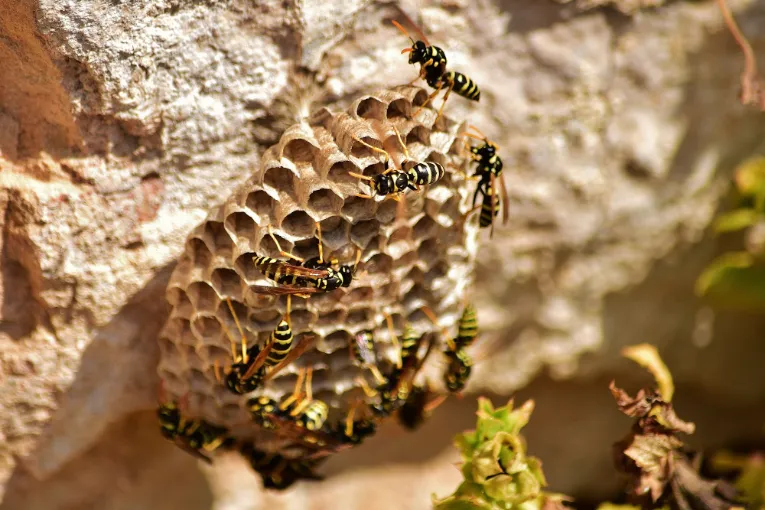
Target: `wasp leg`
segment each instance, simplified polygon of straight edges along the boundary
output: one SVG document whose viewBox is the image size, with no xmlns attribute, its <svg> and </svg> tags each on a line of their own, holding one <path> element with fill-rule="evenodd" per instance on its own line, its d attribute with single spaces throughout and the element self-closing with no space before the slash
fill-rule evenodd
<svg viewBox="0 0 765 510">
<path fill-rule="evenodd" d="M 454 86 L 454 82 L 450 83 L 445 94 L 443 98 L 441 107 L 440 108 L 437 116 L 434 122 L 434 125 L 442 115 L 445 104 Z"/>
<path fill-rule="evenodd" d="M 431 321 L 435 326 L 440 327 L 437 316 L 435 314 L 432 309 L 426 306 L 422 306 L 421 310 Z M 446 340 L 449 350 L 453 351 L 457 348 L 447 329 L 442 327 L 442 334 Z"/>
<path fill-rule="evenodd" d="M 280 244 L 277 239 L 273 232 L 273 228 L 270 223 L 268 226 L 268 233 L 271 238 L 275 244 L 280 254 L 288 258 L 303 262 L 304 259 L 295 255 L 290 252 L 285 251 L 281 248 Z"/>
<path fill-rule="evenodd" d="M 390 314 L 386 313 L 385 316 L 388 329 L 391 337 L 391 341 L 394 346 L 396 353 L 396 365 L 399 370 L 402 366 L 403 361 L 402 358 L 400 344 L 397 336 L 394 331 L 392 319 Z"/>
<path fill-rule="evenodd" d="M 413 118 L 416 117 L 419 112 L 440 92 L 443 87 L 443 83 L 439 83 L 439 84 L 435 91 L 429 95 L 425 102 L 421 105 L 419 107 L 412 116 Z"/>
<path fill-rule="evenodd" d="M 246 337 L 237 316 L 230 299 L 226 297 L 226 302 L 239 332 L 241 337 L 241 344 L 242 354 L 241 363 L 246 364 L 248 360 L 247 357 L 247 346 Z M 232 343 L 232 353 L 235 360 L 236 358 L 235 349 L 235 345 L 233 342 L 233 338 L 222 321 L 221 323 L 227 335 Z"/>
</svg>

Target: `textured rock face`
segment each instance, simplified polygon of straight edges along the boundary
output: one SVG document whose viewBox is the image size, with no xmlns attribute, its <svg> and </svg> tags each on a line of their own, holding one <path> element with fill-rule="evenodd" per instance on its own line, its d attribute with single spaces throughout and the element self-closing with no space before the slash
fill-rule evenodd
<svg viewBox="0 0 765 510">
<path fill-rule="evenodd" d="M 213 369 L 216 363 L 222 370 L 232 364 L 231 351 L 239 348 L 238 320 L 249 345 L 266 345 L 269 336 L 286 314 L 286 300 L 253 291 L 252 285 L 274 286 L 252 262 L 259 255 L 285 259 L 279 248 L 304 259 L 319 256 L 319 227 L 324 259 L 352 265 L 358 252 L 354 279 L 348 288 L 291 300 L 290 325 L 297 345 L 311 336 L 315 346 L 256 392 L 278 400 L 292 391 L 296 372 L 299 366 L 313 368 L 313 396 L 330 405 L 330 421 L 341 421 L 360 392 L 356 379 L 367 378 L 369 371 L 355 362 L 351 354 L 354 336 L 364 330 L 373 332 L 378 363 L 383 373 L 389 373 L 397 355 L 385 318 L 389 316 L 395 333 L 400 338 L 407 323 L 420 334 L 441 332 L 420 309 L 425 305 L 436 313 L 444 326 L 455 325 L 472 279 L 478 231 L 477 214 L 468 215 L 472 208 L 471 182 L 454 170 L 466 166 L 462 132 L 465 126 L 442 117 L 436 122 L 436 112 L 427 108 L 412 116 L 427 99 L 427 92 L 413 86 L 364 95 L 352 103 L 347 114 L 320 110 L 312 121 L 290 126 L 277 144 L 264 152 L 259 169 L 220 206 L 213 208 L 205 221 L 191 231 L 167 289 L 172 312 L 160 336 L 161 360 L 158 371 L 171 400 L 188 400 L 187 413 L 228 428 L 239 438 L 250 438 L 258 430 L 246 409 L 246 399 L 227 390 Z M 383 173 L 385 156 L 367 146 L 390 152 L 392 169 L 409 169 L 417 162 L 434 162 L 450 169 L 436 184 L 402 194 L 400 204 L 392 200 L 359 197 L 361 179 L 350 174 L 373 176 Z M 259 431 L 261 448 L 265 447 L 264 431 Z M 230 300 L 235 318 L 224 299 Z"/>
<path fill-rule="evenodd" d="M 0 207 L 3 221 L 0 323 L 0 477 L 8 479 L 8 508 L 80 508 L 99 505 L 126 508 L 142 494 L 146 509 L 172 482 L 135 474 L 165 469 L 169 449 L 152 448 L 135 427 L 154 427 L 150 418 L 119 424 L 127 414 L 152 408 L 156 401 L 159 330 L 167 320 L 166 285 L 189 232 L 259 167 L 260 154 L 301 116 L 324 104 L 339 108 L 369 91 L 406 82 L 415 76 L 399 52 L 407 43 L 384 19 L 398 15 L 391 7 L 363 2 L 201 2 L 151 1 L 120 4 L 83 0 L 0 2 Z M 619 346 L 637 341 L 656 342 L 682 387 L 705 391 L 688 416 L 703 430 L 703 418 L 746 409 L 762 399 L 760 319 L 706 311 L 692 296 L 692 281 L 715 252 L 715 242 L 704 234 L 731 167 L 758 148 L 763 136 L 763 119 L 735 102 L 741 60 L 712 3 L 677 2 L 629 19 L 599 8 L 581 14 L 573 4 L 517 0 L 497 2 L 424 2 L 408 5 L 433 43 L 443 46 L 451 65 L 475 79 L 483 91 L 479 106 L 452 96 L 446 110 L 452 118 L 476 124 L 503 148 L 512 222 L 480 251 L 475 293 L 486 346 L 500 338 L 492 357 L 476 367 L 470 391 L 513 392 L 547 366 L 553 376 L 609 376 L 626 366 L 614 360 Z M 432 452 L 450 448 L 446 425 L 473 412 L 467 403 L 407 442 L 395 432 L 336 461 L 336 470 L 355 470 L 321 489 L 305 485 L 285 497 L 265 496 L 281 504 L 327 506 L 348 494 L 386 494 L 424 507 L 435 488 L 410 475 L 454 460 Z M 570 412 L 566 430 L 580 430 L 581 450 L 544 449 L 548 441 L 531 442 L 531 452 L 543 459 L 555 490 L 593 493 L 611 472 L 608 454 L 592 457 L 586 444 L 623 435 L 622 422 L 609 429 L 576 428 L 577 413 Z M 255 480 L 217 470 L 209 475 L 220 501 L 245 509 L 255 489 L 248 483 L 221 489 L 220 480 Z M 739 5 L 742 27 L 761 54 L 765 22 L 762 4 Z M 391 444 L 429 450 L 404 471 L 392 471 Z M 559 437 L 561 416 L 540 406 L 529 428 Z M 750 433 L 727 420 L 706 441 L 718 443 Z M 548 409 L 573 406 L 577 396 L 564 392 Z M 607 397 L 600 411 L 587 407 L 587 417 L 614 415 Z M 119 480 L 104 476 L 110 466 L 126 458 Z M 141 459 L 116 450 L 118 444 L 133 444 Z M 179 452 L 187 474 L 197 468 Z M 197 488 L 199 476 L 182 478 Z"/>
</svg>

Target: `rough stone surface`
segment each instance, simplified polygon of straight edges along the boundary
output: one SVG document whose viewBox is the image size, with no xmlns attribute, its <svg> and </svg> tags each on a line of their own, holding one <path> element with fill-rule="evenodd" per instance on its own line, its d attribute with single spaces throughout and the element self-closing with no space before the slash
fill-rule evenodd
<svg viewBox="0 0 765 510">
<path fill-rule="evenodd" d="M 254 476 L 229 464 L 229 479 L 242 481 L 232 488 L 214 466 L 206 497 L 192 459 L 160 441 L 150 417 L 128 421 L 156 405 L 157 336 L 170 311 L 163 294 L 188 232 L 258 168 L 261 152 L 280 138 L 282 131 L 318 106 L 344 107 L 361 94 L 410 81 L 416 73 L 399 53 L 408 43 L 387 21 L 397 10 L 384 3 L 268 2 L 183 2 L 172 0 L 116 3 L 88 0 L 0 2 L 0 207 L 2 211 L 0 315 L 0 478 L 8 481 L 5 508 L 103 508 L 156 507 L 159 496 L 173 492 L 183 508 L 241 508 L 252 508 Z M 448 1 L 407 3 L 431 41 L 446 50 L 450 65 L 474 78 L 483 90 L 480 105 L 450 97 L 448 115 L 474 123 L 502 146 L 512 219 L 480 253 L 475 294 L 485 335 L 477 347 L 492 354 L 477 369 L 469 391 L 508 395 L 546 369 L 555 379 L 578 376 L 584 386 L 617 375 L 621 381 L 630 365 L 617 359 L 619 347 L 647 340 L 658 345 L 683 388 L 699 392 L 682 415 L 715 432 L 698 444 L 719 444 L 760 434 L 762 418 L 744 412 L 763 400 L 761 318 L 709 311 L 692 296 L 692 284 L 701 269 L 723 247 L 706 232 L 734 164 L 762 148 L 764 118 L 735 101 L 742 61 L 712 2 L 673 2 L 630 18 L 602 8 L 581 12 L 574 6 L 544 0 Z M 471 423 L 472 401 L 435 417 L 422 433 L 385 435 L 327 464 L 339 473 L 324 485 L 302 485 L 285 496 L 260 496 L 288 507 L 354 507 L 375 489 L 417 508 L 426 508 L 429 492 L 447 493 L 455 479 L 414 478 L 413 472 L 453 473 L 444 423 Z M 621 436 L 626 422 L 602 429 L 584 426 L 565 450 L 530 449 L 543 460 L 556 490 L 587 495 L 608 487 L 604 457 L 592 455 L 588 445 Z M 607 398 L 601 407 L 584 406 L 597 390 L 552 384 L 549 412 L 539 405 L 529 428 L 541 437 L 564 437 L 560 424 L 616 413 Z M 765 5 L 731 2 L 759 55 L 765 50 Z M 417 460 L 383 456 L 374 444 L 427 451 Z M 114 478 L 104 466 L 122 465 L 126 476 Z M 720 425 L 726 411 L 747 417 Z M 150 473 L 176 473 L 170 480 Z"/>
</svg>

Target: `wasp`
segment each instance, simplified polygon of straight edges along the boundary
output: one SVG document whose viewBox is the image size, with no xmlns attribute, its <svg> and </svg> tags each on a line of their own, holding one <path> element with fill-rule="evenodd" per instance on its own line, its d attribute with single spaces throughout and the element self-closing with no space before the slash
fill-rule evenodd
<svg viewBox="0 0 765 510">
<path fill-rule="evenodd" d="M 211 424 L 201 419 L 189 419 L 182 416 L 182 406 L 173 401 L 168 401 L 165 396 L 163 382 L 160 382 L 160 401 L 157 411 L 161 434 L 185 451 L 208 463 L 212 463 L 209 454 L 222 447 L 230 447 L 234 441 L 229 435 L 226 428 Z"/>
<path fill-rule="evenodd" d="M 386 381 L 377 367 L 377 361 L 375 349 L 375 340 L 372 332 L 368 330 L 363 330 L 354 335 L 350 348 L 351 359 L 356 362 L 364 368 L 368 369 L 379 383 Z"/>
<path fill-rule="evenodd" d="M 313 337 L 304 337 L 297 346 L 288 320 L 281 320 L 270 336 L 269 341 L 262 349 L 255 345 L 247 349 L 247 340 L 237 315 L 230 300 L 226 298 L 227 305 L 240 335 L 241 353 L 239 353 L 233 336 L 222 321 L 221 324 L 230 341 L 233 361 L 225 376 L 225 386 L 232 392 L 238 394 L 250 393 L 277 374 L 282 369 L 301 355 L 311 345 Z M 221 381 L 216 360 L 215 367 L 216 378 Z M 289 298 L 288 296 L 287 319 L 289 316 Z"/>
<path fill-rule="evenodd" d="M 503 224 L 507 223 L 509 215 L 508 204 L 508 196 L 504 180 L 502 176 L 503 162 L 499 154 L 497 145 L 489 140 L 476 126 L 469 127 L 477 133 L 464 132 L 464 136 L 474 138 L 482 141 L 482 145 L 474 146 L 467 144 L 472 161 L 476 163 L 476 170 L 473 177 L 478 179 L 478 185 L 473 197 L 473 205 L 474 209 L 479 192 L 484 196 L 483 201 L 480 207 L 481 213 L 479 226 L 483 227 L 491 226 L 493 236 L 493 218 L 497 216 L 501 205 L 503 216 Z M 496 196 L 497 184 L 499 180 L 499 188 L 501 197 Z"/>
<path fill-rule="evenodd" d="M 467 304 L 458 322 L 458 332 L 457 337 L 453 339 L 448 335 L 448 331 L 443 332 L 447 343 L 447 349 L 444 351 L 448 364 L 444 374 L 444 382 L 449 392 L 456 393 L 463 390 L 471 374 L 474 361 L 465 349 L 473 344 L 477 336 L 478 331 L 477 312 L 473 304 Z M 428 307 L 423 307 L 422 311 L 437 325 L 438 320 L 434 313 Z"/>
<path fill-rule="evenodd" d="M 319 431 L 324 427 L 329 411 L 327 404 L 320 400 L 313 399 L 311 383 L 312 375 L 312 368 L 300 370 L 293 393 L 278 403 L 266 396 L 256 397 L 248 401 L 248 408 L 254 420 L 266 428 L 275 429 L 278 422 L 289 421 L 309 431 Z M 303 396 L 302 388 L 304 381 L 306 386 L 305 396 Z"/>
<path fill-rule="evenodd" d="M 398 412 L 398 421 L 405 427 L 411 430 L 415 429 L 421 425 L 425 419 L 429 417 L 433 410 L 439 406 L 446 399 L 446 395 L 442 395 L 432 398 L 432 391 L 426 383 L 425 385 L 415 385 L 412 389 L 408 397 Z"/>
<path fill-rule="evenodd" d="M 316 474 L 314 470 L 321 460 L 299 459 L 288 459 L 279 454 L 267 452 L 257 449 L 252 442 L 246 442 L 240 446 L 239 451 L 249 462 L 254 470 L 260 474 L 265 488 L 280 490 L 285 490 L 300 480 L 323 480 L 321 476 Z"/>
<path fill-rule="evenodd" d="M 419 28 L 413 22 L 412 24 L 424 39 L 415 41 L 398 22 L 393 21 L 395 26 L 411 40 L 413 46 L 403 49 L 402 53 L 409 53 L 409 64 L 420 64 L 420 71 L 417 78 L 413 82 L 420 78 L 425 78 L 427 84 L 435 90 L 418 109 L 413 116 L 417 115 L 442 89 L 447 88 L 437 116 L 436 121 L 441 117 L 446 102 L 453 89 L 457 94 L 470 100 L 480 101 L 480 90 L 476 83 L 466 75 L 459 72 L 446 70 L 447 59 L 442 49 L 431 45 Z"/>
<path fill-rule="evenodd" d="M 297 295 L 305 297 L 310 294 L 322 292 L 329 292 L 342 287 L 350 287 L 362 252 L 358 250 L 354 266 L 342 265 L 335 259 L 326 262 L 323 256 L 323 246 L 320 223 L 316 222 L 319 256 L 306 260 L 283 250 L 269 225 L 269 234 L 280 253 L 288 257 L 288 261 L 262 256 L 258 256 L 253 259 L 254 263 L 265 276 L 280 285 L 276 287 L 256 285 L 249 287 L 256 293 L 275 295 Z M 338 266 L 337 270 L 332 266 Z"/>
<path fill-rule="evenodd" d="M 415 377 L 431 353 L 433 342 L 429 340 L 426 352 L 422 357 L 417 356 L 424 339 L 427 335 L 418 335 L 411 327 L 407 326 L 400 343 L 398 359 L 382 383 L 372 389 L 362 377 L 357 382 L 369 398 L 376 399 L 367 405 L 374 416 L 381 417 L 388 416 L 403 406 L 409 397 L 413 381 Z M 392 322 L 387 315 L 389 329 L 394 338 L 392 331 Z M 398 344 L 397 338 L 393 343 Z"/>
</svg>

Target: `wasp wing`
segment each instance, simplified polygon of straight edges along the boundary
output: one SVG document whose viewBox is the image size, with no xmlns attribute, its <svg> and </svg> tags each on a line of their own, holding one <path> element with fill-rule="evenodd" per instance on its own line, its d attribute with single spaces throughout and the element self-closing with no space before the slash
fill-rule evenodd
<svg viewBox="0 0 765 510">
<path fill-rule="evenodd" d="M 309 336 L 303 336 L 298 344 L 294 347 L 291 350 L 285 358 L 279 363 L 270 369 L 264 378 L 264 383 L 272 378 L 281 370 L 300 356 L 312 345 L 315 339 L 313 335 Z"/>
<path fill-rule="evenodd" d="M 323 292 L 322 290 L 312 287 L 302 287 L 280 286 L 251 285 L 250 288 L 253 292 L 260 294 L 266 294 L 278 296 L 285 295 L 305 295 Z"/>
</svg>

